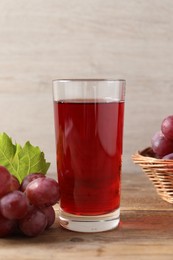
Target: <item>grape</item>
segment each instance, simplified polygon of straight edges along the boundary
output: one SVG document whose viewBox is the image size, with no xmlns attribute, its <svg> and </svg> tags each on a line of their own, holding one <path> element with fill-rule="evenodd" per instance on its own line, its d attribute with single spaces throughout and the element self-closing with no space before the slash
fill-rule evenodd
<svg viewBox="0 0 173 260">
<path fill-rule="evenodd" d="M 12 191 L 17 190 L 19 189 L 20 185 L 18 180 L 15 176 L 11 175 L 7 169 L 5 167 L 1 166 L 0 167 L 0 198 Z"/>
<path fill-rule="evenodd" d="M 156 132 L 152 138 L 151 143 L 153 151 L 159 156 L 162 157 L 172 152 L 173 152 L 173 141 L 170 140 L 166 138 L 165 137 L 161 131 L 157 132 Z"/>
<path fill-rule="evenodd" d="M 18 190 L 20 186 L 20 184 L 18 180 L 15 176 L 11 175 L 10 186 L 10 190 L 11 192 L 15 190 Z"/>
<path fill-rule="evenodd" d="M 19 227 L 22 232 L 26 235 L 32 237 L 36 236 L 42 233 L 45 229 L 47 225 L 47 220 L 45 214 L 38 209 L 35 209 L 25 216 L 23 219 L 19 220 Z"/>
<path fill-rule="evenodd" d="M 2 198 L 0 202 L 1 210 L 2 215 L 7 218 L 10 219 L 18 219 L 22 218 L 26 215 L 28 208 L 28 202 L 26 197 L 25 194 L 20 191 L 17 190 L 10 193 L 9 193 Z"/>
<path fill-rule="evenodd" d="M 161 128 L 162 132 L 165 136 L 167 138 L 171 140 L 173 140 L 173 115 L 166 117 L 163 121 L 161 125 Z"/>
<path fill-rule="evenodd" d="M 28 175 L 23 179 L 23 180 L 20 187 L 20 190 L 24 192 L 28 184 L 32 181 L 36 179 L 41 177 L 45 177 L 45 175 L 41 173 L 33 173 Z"/>
<path fill-rule="evenodd" d="M 173 153 L 171 153 L 166 155 L 161 159 L 167 159 L 165 160 L 169 159 L 173 159 Z"/>
<path fill-rule="evenodd" d="M 0 214 L 0 237 L 4 237 L 13 233 L 16 229 L 16 221 L 7 219 L 5 218 Z"/>
<path fill-rule="evenodd" d="M 42 208 L 41 210 L 45 215 L 47 219 L 47 224 L 46 228 L 48 228 L 53 225 L 53 224 L 55 220 L 55 212 L 53 207 L 52 206 L 48 206 L 50 207 Z"/>
<path fill-rule="evenodd" d="M 10 189 L 11 183 L 11 176 L 9 172 L 5 167 L 1 166 L 0 167 L 0 198 L 11 191 L 11 187 Z"/>
<path fill-rule="evenodd" d="M 28 198 L 31 204 L 32 204 L 39 207 L 44 207 L 53 205 L 58 202 L 59 198 L 59 186 L 57 182 L 53 179 L 46 177 L 44 178 L 39 178 L 35 180 L 34 180 L 28 184 L 25 191 Z"/>
</svg>

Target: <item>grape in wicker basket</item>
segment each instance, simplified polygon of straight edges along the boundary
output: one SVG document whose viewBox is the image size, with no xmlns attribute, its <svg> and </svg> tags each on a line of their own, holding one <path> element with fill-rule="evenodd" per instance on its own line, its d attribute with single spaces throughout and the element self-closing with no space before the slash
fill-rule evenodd
<svg viewBox="0 0 173 260">
<path fill-rule="evenodd" d="M 151 144 L 152 148 L 156 155 L 156 157 L 166 159 L 173 159 L 173 115 L 166 117 L 162 122 L 161 127 L 161 131 L 156 132 L 152 138 L 151 140 Z"/>
<path fill-rule="evenodd" d="M 173 141 L 166 138 L 161 131 L 159 131 L 155 133 L 151 140 L 151 143 L 153 151 L 158 155 L 158 157 L 162 158 L 164 156 L 169 154 L 173 152 Z"/>
<path fill-rule="evenodd" d="M 173 153 L 171 153 L 166 155 L 161 159 L 167 159 L 165 160 L 169 159 L 170 160 L 171 159 L 172 161 L 173 157 Z"/>
<path fill-rule="evenodd" d="M 169 140 L 173 140 L 173 115 L 166 117 L 163 121 L 161 125 L 161 128 L 162 132 L 166 138 L 171 139 Z"/>
</svg>

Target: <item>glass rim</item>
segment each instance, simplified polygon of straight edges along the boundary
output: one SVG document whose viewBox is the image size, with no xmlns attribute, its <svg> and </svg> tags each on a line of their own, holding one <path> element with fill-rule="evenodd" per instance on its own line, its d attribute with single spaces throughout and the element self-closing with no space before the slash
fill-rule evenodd
<svg viewBox="0 0 173 260">
<path fill-rule="evenodd" d="M 80 79 L 56 79 L 52 80 L 53 83 L 58 82 L 63 82 L 61 83 L 65 82 L 63 83 L 68 82 L 124 82 L 125 84 L 126 80 L 122 79 L 109 79 L 101 78 L 103 79 L 95 78 L 91 79 L 93 78 L 84 79 L 86 78 L 82 78 Z"/>
</svg>

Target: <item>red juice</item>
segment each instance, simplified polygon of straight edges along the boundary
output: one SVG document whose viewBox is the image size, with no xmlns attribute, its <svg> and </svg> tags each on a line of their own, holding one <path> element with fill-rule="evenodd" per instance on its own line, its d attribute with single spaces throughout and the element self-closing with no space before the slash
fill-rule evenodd
<svg viewBox="0 0 173 260">
<path fill-rule="evenodd" d="M 124 102 L 113 101 L 109 102 L 100 100 L 96 101 L 88 100 L 64 100 L 54 103 L 56 139 L 57 160 L 58 178 L 60 186 L 60 207 L 66 212 L 78 215 L 95 215 L 106 214 L 119 208 L 120 200 L 120 185 L 122 146 L 123 124 L 124 106 Z"/>
</svg>

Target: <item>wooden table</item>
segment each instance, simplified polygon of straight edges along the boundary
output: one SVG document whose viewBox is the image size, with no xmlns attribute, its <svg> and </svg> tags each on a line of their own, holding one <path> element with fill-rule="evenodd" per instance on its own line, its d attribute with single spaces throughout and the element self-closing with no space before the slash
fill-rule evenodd
<svg viewBox="0 0 173 260">
<path fill-rule="evenodd" d="M 79 260 L 90 259 L 104 259 L 108 260 L 119 259 L 117 260 L 126 259 L 130 260 L 157 259 L 173 259 L 173 210 L 172 205 L 159 198 L 150 182 L 144 174 L 139 170 L 139 174 L 123 174 L 122 183 L 121 221 L 119 228 L 115 230 L 99 233 L 89 234 L 72 232 L 61 228 L 56 220 L 55 224 L 48 230 L 38 237 L 34 238 L 16 237 L 0 239 L 0 260 L 16 259 L 19 260 L 31 259 L 35 260 L 40 259 L 50 260 L 59 259 Z"/>
</svg>

